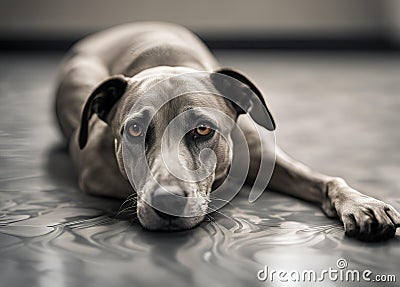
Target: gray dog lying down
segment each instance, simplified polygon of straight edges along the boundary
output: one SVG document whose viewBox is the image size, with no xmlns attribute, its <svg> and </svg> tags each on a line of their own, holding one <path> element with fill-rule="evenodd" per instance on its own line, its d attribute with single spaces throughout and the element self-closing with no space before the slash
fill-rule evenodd
<svg viewBox="0 0 400 287">
<path fill-rule="evenodd" d="M 120 26 L 95 34 L 78 42 L 67 55 L 61 67 L 56 102 L 56 112 L 61 129 L 69 143 L 70 153 L 78 170 L 80 188 L 90 194 L 110 196 L 119 198 L 136 197 L 137 216 L 143 227 L 152 230 L 179 230 L 192 228 L 203 220 L 204 215 L 178 216 L 195 205 L 207 205 L 213 190 L 226 176 L 232 161 L 229 132 L 233 126 L 223 126 L 229 133 L 224 137 L 218 136 L 217 127 L 223 124 L 219 117 L 214 117 L 214 122 L 201 121 L 188 132 L 190 140 L 183 140 L 178 143 L 183 167 L 187 169 L 195 169 L 200 153 L 199 147 L 211 149 L 216 157 L 216 163 L 210 176 L 195 182 L 178 179 L 162 164 L 161 139 L 168 123 L 181 113 L 194 108 L 213 108 L 223 113 L 236 122 L 247 140 L 250 153 L 250 160 L 246 183 L 254 182 L 263 159 L 261 151 L 275 148 L 276 160 L 268 188 L 319 204 L 327 217 L 337 217 L 343 222 L 346 235 L 367 241 L 378 241 L 393 237 L 400 222 L 400 214 L 390 205 L 361 193 L 347 185 L 343 179 L 319 174 L 289 157 L 265 138 L 260 137 L 250 117 L 263 128 L 274 130 L 275 126 L 261 93 L 247 77 L 235 70 L 222 68 L 204 44 L 191 32 L 180 26 L 164 23 L 134 23 Z M 190 95 L 175 98 L 164 105 L 152 118 L 147 129 L 143 128 L 144 114 L 154 112 L 153 102 L 157 102 L 157 94 L 149 95 L 145 105 L 135 113 L 131 111 L 139 96 L 155 84 L 177 75 L 193 73 L 197 71 L 204 71 L 228 76 L 235 79 L 240 85 L 219 85 L 218 92 L 240 94 L 237 103 L 212 94 Z M 143 152 L 147 159 L 140 158 L 132 162 L 133 170 L 138 169 L 147 161 L 150 172 L 141 174 L 134 191 L 129 181 L 123 161 L 123 141 L 133 142 L 144 138 Z M 238 104 L 248 106 L 262 105 L 268 113 L 268 120 L 255 119 L 251 112 L 247 114 Z M 157 202 L 177 208 L 173 215 L 153 208 L 152 202 Z M 199 199 L 189 204 L 175 202 L 175 196 Z M 212 79 L 200 81 L 194 77 L 193 81 L 198 87 L 215 84 Z"/>
</svg>

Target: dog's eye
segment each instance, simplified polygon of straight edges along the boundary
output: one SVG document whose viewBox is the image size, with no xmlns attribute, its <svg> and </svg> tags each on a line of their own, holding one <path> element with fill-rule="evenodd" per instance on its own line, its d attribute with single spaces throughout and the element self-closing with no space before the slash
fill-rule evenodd
<svg viewBox="0 0 400 287">
<path fill-rule="evenodd" d="M 195 136 L 200 137 L 204 137 L 210 135 L 211 135 L 214 130 L 206 123 L 201 123 L 203 124 L 198 125 L 194 131 L 195 135 Z"/>
<path fill-rule="evenodd" d="M 133 124 L 128 127 L 128 129 L 129 135 L 133 137 L 138 137 L 143 136 L 143 130 L 141 126 L 137 124 Z"/>
<path fill-rule="evenodd" d="M 196 133 L 201 136 L 205 136 L 211 133 L 212 130 L 211 127 L 210 127 L 206 125 L 201 125 L 196 128 Z"/>
</svg>

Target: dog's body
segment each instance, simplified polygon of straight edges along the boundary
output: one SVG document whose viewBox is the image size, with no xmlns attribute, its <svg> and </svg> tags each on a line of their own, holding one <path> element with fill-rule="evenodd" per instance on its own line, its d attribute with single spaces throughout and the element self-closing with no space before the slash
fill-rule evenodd
<svg viewBox="0 0 400 287">
<path fill-rule="evenodd" d="M 161 23 L 137 23 L 120 26 L 98 33 L 83 40 L 74 46 L 64 61 L 60 74 L 56 105 L 57 116 L 63 133 L 68 140 L 71 155 L 78 169 L 80 188 L 92 194 L 125 198 L 137 193 L 138 201 L 138 217 L 143 226 L 149 229 L 182 229 L 194 227 L 202 220 L 203 216 L 194 216 L 187 219 L 176 217 L 166 217 L 148 206 L 141 198 L 160 190 L 150 185 L 147 174 L 135 192 L 130 185 L 122 161 L 122 142 L 125 136 L 119 133 L 132 120 L 131 108 L 138 99 L 137 94 L 153 85 L 172 76 L 199 71 L 218 72 L 237 79 L 259 96 L 262 95 L 245 76 L 231 70 L 222 69 L 215 58 L 200 40 L 188 30 L 177 25 Z M 396 228 L 400 223 L 400 216 L 391 206 L 362 194 L 348 186 L 343 179 L 318 174 L 292 159 L 276 148 L 276 161 L 269 188 L 289 194 L 319 204 L 329 217 L 338 217 L 344 223 L 346 234 L 365 240 L 383 240 L 394 236 Z M 160 112 L 162 119 L 156 120 L 157 126 L 154 130 L 155 139 L 150 147 L 146 146 L 146 155 L 152 159 L 150 169 L 154 169 L 159 181 L 168 178 L 163 184 L 179 186 L 178 190 L 174 187 L 167 187 L 177 194 L 185 196 L 190 193 L 189 189 L 196 189 L 201 198 L 208 197 L 213 184 L 222 179 L 229 169 L 230 161 L 229 151 L 227 143 L 231 139 L 213 139 L 206 147 L 213 149 L 218 159 L 214 173 L 196 185 L 173 180 L 160 170 L 165 170 L 158 162 L 161 147 L 157 139 L 159 123 L 172 121 L 165 115 L 178 114 L 183 107 L 216 107 L 238 123 L 249 144 L 250 152 L 250 167 L 246 182 L 253 183 L 260 165 L 262 148 L 266 151 L 275 147 L 267 139 L 259 138 L 258 133 L 249 117 L 239 116 L 242 111 L 226 101 L 210 96 L 203 99 L 191 97 L 184 100 L 176 99 L 168 112 Z M 182 145 L 184 157 L 198 156 L 195 149 L 186 144 Z M 257 123 L 273 131 L 275 126 L 272 119 L 269 123 Z M 192 168 L 196 168 L 195 163 L 185 162 Z M 204 85 L 203 81 L 194 79 L 200 85 Z M 201 133 L 209 131 L 202 126 Z M 260 98 L 261 103 L 266 107 L 264 100 Z M 157 200 L 168 197 L 157 196 Z M 133 126 L 138 129 L 137 120 Z M 90 117 L 95 113 L 97 117 Z"/>
</svg>

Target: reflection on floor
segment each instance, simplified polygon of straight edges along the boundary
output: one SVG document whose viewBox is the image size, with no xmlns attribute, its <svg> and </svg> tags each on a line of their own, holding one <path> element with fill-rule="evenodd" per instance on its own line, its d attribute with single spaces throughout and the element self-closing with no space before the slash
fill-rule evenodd
<svg viewBox="0 0 400 287">
<path fill-rule="evenodd" d="M 318 274 L 322 269 L 337 268 L 337 259 L 347 259 L 348 269 L 371 270 L 375 274 L 395 274 L 400 281 L 398 266 L 400 259 L 399 231 L 395 239 L 380 244 L 367 244 L 346 238 L 339 222 L 326 218 L 316 206 L 268 191 L 254 204 L 248 203 L 246 189 L 228 205 L 194 230 L 170 234 L 147 232 L 128 216 L 117 216 L 121 201 L 92 197 L 77 191 L 76 176 L 58 134 L 53 115 L 53 89 L 57 66 L 61 58 L 59 54 L 2 54 L 0 58 L 0 192 L 0 275 L 2 286 L 122 286 L 255 286 L 266 284 L 257 280 L 257 272 L 266 265 L 269 269 L 292 271 L 315 270 Z M 353 185 L 364 192 L 384 200 L 400 209 L 400 152 L 400 134 L 397 129 L 400 124 L 400 58 L 392 55 L 321 54 L 218 52 L 217 56 L 224 65 L 236 67 L 251 76 L 267 95 L 278 125 L 277 140 L 290 154 L 323 172 L 344 177 Z M 322 286 L 333 286 L 342 282 L 325 279 Z M 281 286 L 282 282 L 276 278 L 269 286 Z M 344 286 L 365 285 L 349 280 Z M 308 286 L 309 282 L 302 282 L 297 286 Z M 381 286 L 397 286 L 394 282 Z"/>
</svg>

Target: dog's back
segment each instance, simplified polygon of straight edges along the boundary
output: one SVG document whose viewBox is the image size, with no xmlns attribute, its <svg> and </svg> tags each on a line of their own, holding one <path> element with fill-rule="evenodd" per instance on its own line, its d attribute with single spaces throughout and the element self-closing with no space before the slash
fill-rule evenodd
<svg viewBox="0 0 400 287">
<path fill-rule="evenodd" d="M 69 138 L 79 125 L 82 106 L 96 85 L 111 75 L 120 74 L 132 76 L 146 69 L 158 66 L 184 66 L 201 70 L 212 71 L 219 65 L 205 45 L 190 31 L 178 25 L 163 23 L 149 23 L 135 23 L 122 25 L 97 33 L 86 38 L 74 45 L 64 60 L 61 69 L 56 98 L 56 112 L 59 124 L 64 135 Z"/>
</svg>

